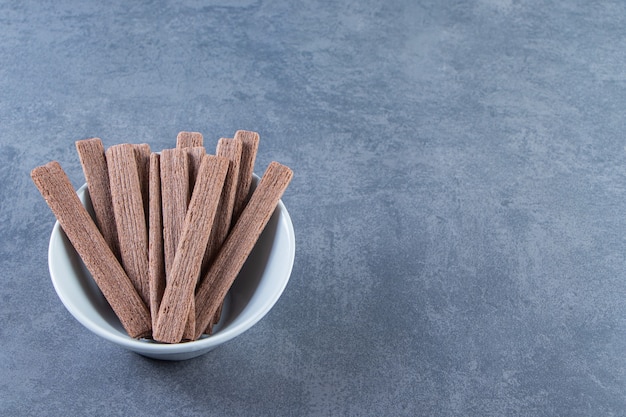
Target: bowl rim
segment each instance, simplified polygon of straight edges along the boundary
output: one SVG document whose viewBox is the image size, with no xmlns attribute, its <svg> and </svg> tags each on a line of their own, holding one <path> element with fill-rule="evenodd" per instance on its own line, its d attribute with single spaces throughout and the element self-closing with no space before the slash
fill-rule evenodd
<svg viewBox="0 0 626 417">
<path fill-rule="evenodd" d="M 75 319 L 92 332 L 105 339 L 134 351 L 152 354 L 166 354 L 187 353 L 212 348 L 236 337 L 250 328 L 264 317 L 276 303 L 284 291 L 290 278 L 295 258 L 295 234 L 290 215 L 281 199 L 278 203 L 276 209 L 279 213 L 279 221 L 285 224 L 287 232 L 288 251 L 285 255 L 288 263 L 286 274 L 270 297 L 266 298 L 259 309 L 251 316 L 233 326 L 219 331 L 213 335 L 204 335 L 198 340 L 173 344 L 166 344 L 155 342 L 145 339 L 134 339 L 127 335 L 123 336 L 104 330 L 77 307 L 72 300 L 65 297 L 65 292 L 60 289 L 60 277 L 56 276 L 54 264 L 55 262 L 53 254 L 57 241 L 64 233 L 58 221 L 55 221 L 50 237 L 48 248 L 48 267 L 55 292 L 65 307 Z M 86 182 L 76 192 L 84 206 L 88 192 Z M 255 182 L 258 181 L 258 176 L 254 175 Z"/>
</svg>

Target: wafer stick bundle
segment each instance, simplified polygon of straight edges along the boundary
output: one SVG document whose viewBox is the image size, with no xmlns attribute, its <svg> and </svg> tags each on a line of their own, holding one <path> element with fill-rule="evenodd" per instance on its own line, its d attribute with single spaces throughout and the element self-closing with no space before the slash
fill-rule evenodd
<svg viewBox="0 0 626 417">
<path fill-rule="evenodd" d="M 269 165 L 255 190 L 251 193 L 252 175 L 259 143 L 259 133 L 239 130 L 232 138 L 220 138 L 213 154 L 207 153 L 202 134 L 197 132 L 179 132 L 174 148 L 154 153 L 147 144 L 118 144 L 105 149 L 99 138 L 76 141 L 76 146 L 94 208 L 94 220 L 80 203 L 69 180 L 58 163 L 52 162 L 34 169 L 31 177 L 128 334 L 134 338 L 151 338 L 157 342 L 176 343 L 193 340 L 210 333 L 219 320 L 224 298 L 260 236 L 293 175 L 289 168 L 276 162 Z"/>
</svg>

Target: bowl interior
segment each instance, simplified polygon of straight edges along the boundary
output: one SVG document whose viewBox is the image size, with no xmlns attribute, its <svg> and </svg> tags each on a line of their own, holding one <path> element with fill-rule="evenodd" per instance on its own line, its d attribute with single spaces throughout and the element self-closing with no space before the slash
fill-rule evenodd
<svg viewBox="0 0 626 417">
<path fill-rule="evenodd" d="M 286 209 L 281 200 L 230 290 L 225 301 L 221 321 L 215 326 L 212 336 L 205 335 L 197 341 L 168 345 L 142 339 L 140 340 L 129 337 L 57 221 L 54 226 L 49 245 L 49 266 L 52 282 L 59 297 L 70 313 L 83 325 L 101 337 L 144 355 L 161 359 L 185 359 L 205 352 L 245 331 L 257 322 L 271 309 L 282 293 L 289 279 L 295 254 L 295 239 L 292 222 Z M 93 210 L 86 185 L 83 185 L 76 193 L 93 218 Z M 259 181 L 256 176 L 253 186 Z"/>
</svg>

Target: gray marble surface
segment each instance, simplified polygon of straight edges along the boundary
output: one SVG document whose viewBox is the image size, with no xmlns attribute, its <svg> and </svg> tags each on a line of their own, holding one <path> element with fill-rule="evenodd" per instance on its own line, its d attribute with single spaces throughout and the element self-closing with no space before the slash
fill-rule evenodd
<svg viewBox="0 0 626 417">
<path fill-rule="evenodd" d="M 626 416 L 626 7 L 624 1 L 548 1 L 544 0 L 271 2 L 249 0 L 116 2 L 60 2 L 0 1 L 0 416 L 365 416 Z M 247 333 L 200 358 L 176 363 L 152 361 L 108 343 L 85 329 L 66 311 L 52 287 L 47 268 L 47 245 L 54 218 L 28 176 L 31 168 L 58 159 L 77 187 L 84 182 L 73 141 L 97 135 L 106 144 L 148 142 L 154 150 L 171 147 L 179 130 L 202 131 L 209 145 L 239 129 L 257 130 L 261 135 L 258 167 L 277 160 L 293 168 L 296 176 L 283 199 L 291 214 L 297 237 L 296 259 L 290 283 L 272 311 Z"/>
</svg>

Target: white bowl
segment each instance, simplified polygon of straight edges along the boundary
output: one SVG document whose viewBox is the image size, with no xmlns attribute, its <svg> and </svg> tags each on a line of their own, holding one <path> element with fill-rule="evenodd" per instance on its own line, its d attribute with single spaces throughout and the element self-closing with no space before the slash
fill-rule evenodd
<svg viewBox="0 0 626 417">
<path fill-rule="evenodd" d="M 48 257 L 50 274 L 55 290 L 68 311 L 84 326 L 99 336 L 122 347 L 147 357 L 163 360 L 186 360 L 203 354 L 243 333 L 266 315 L 280 297 L 289 280 L 295 255 L 295 238 L 293 226 L 288 212 L 281 200 L 226 297 L 220 322 L 215 326 L 212 336 L 204 335 L 196 341 L 174 344 L 161 344 L 148 340 L 129 337 L 66 236 L 57 221 L 53 228 L 49 245 Z M 77 192 L 82 203 L 94 216 L 87 187 L 83 185 Z M 254 187 L 259 180 L 255 175 Z"/>
</svg>

